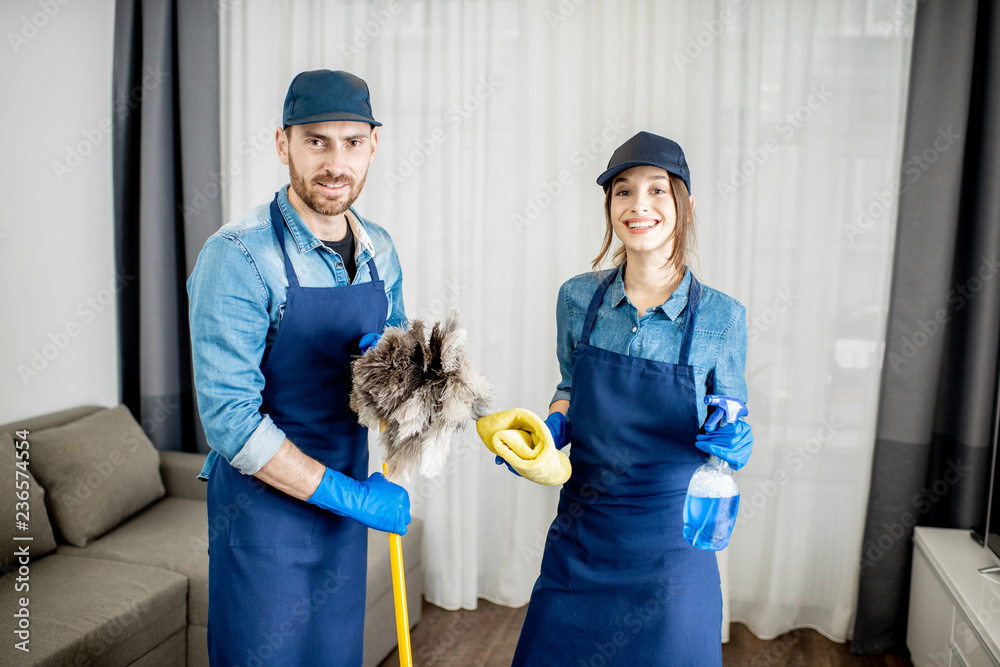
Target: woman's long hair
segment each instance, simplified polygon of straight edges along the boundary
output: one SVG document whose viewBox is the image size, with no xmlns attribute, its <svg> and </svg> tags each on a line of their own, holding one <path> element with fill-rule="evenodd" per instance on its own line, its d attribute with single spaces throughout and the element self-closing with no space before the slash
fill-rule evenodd
<svg viewBox="0 0 1000 667">
<path fill-rule="evenodd" d="M 697 260 L 696 235 L 695 231 L 696 223 L 687 188 L 681 178 L 668 172 L 669 179 L 674 197 L 676 214 L 676 223 L 670 238 L 673 240 L 671 253 L 664 268 L 672 267 L 679 275 L 683 275 L 685 268 L 693 265 Z M 610 209 L 613 187 L 609 186 L 606 190 L 604 208 L 606 224 L 604 239 L 599 253 L 592 263 L 592 268 L 595 272 L 600 269 L 611 250 L 612 243 L 615 239 Z M 619 244 L 611 254 L 611 261 L 614 267 L 620 267 L 626 259 L 625 245 Z"/>
</svg>

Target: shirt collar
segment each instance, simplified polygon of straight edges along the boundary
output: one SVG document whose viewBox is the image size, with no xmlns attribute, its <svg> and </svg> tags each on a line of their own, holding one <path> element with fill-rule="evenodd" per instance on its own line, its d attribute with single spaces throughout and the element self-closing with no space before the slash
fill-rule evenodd
<svg viewBox="0 0 1000 667">
<path fill-rule="evenodd" d="M 667 300 L 662 304 L 648 310 L 660 310 L 671 320 L 675 320 L 687 306 L 692 277 L 691 271 L 686 269 L 684 277 Z M 614 280 L 608 289 L 608 297 L 613 307 L 617 307 L 627 300 L 623 282 L 624 265 L 621 266 Z"/>
<path fill-rule="evenodd" d="M 299 253 L 303 254 L 322 245 L 322 241 L 318 239 L 302 218 L 288 199 L 287 192 L 289 186 L 287 184 L 278 191 L 278 206 L 284 216 L 292 236 L 298 248 Z M 346 213 L 346 217 L 355 238 L 357 257 L 366 250 L 373 255 L 371 241 L 356 213 L 350 208 Z"/>
</svg>

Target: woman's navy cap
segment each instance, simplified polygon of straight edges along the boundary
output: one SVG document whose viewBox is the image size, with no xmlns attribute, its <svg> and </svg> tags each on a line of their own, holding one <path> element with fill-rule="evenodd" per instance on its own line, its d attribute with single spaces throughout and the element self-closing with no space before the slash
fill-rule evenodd
<svg viewBox="0 0 1000 667">
<path fill-rule="evenodd" d="M 365 81 L 358 77 L 345 71 L 314 70 L 300 73 L 291 82 L 284 102 L 283 115 L 283 126 L 329 121 L 359 121 L 368 123 L 374 126 L 382 126 L 372 116 L 368 87 Z"/>
<path fill-rule="evenodd" d="M 658 167 L 681 178 L 690 193 L 691 192 L 689 167 L 682 149 L 677 143 L 669 139 L 642 130 L 616 149 L 610 160 L 607 169 L 598 178 L 596 182 L 607 190 L 614 177 L 623 171 L 632 167 L 646 165 Z"/>
</svg>

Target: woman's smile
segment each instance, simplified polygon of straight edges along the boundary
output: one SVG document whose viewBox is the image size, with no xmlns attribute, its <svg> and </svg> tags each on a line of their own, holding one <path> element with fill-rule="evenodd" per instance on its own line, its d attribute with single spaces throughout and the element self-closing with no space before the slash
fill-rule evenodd
<svg viewBox="0 0 1000 667">
<path fill-rule="evenodd" d="M 629 230 L 634 233 L 646 233 L 661 222 L 659 218 L 641 217 L 636 217 L 623 220 L 624 223 Z"/>
</svg>

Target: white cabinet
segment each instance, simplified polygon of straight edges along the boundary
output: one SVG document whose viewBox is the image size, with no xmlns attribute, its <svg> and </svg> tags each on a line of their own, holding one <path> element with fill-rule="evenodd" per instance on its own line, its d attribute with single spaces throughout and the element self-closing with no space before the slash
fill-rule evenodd
<svg viewBox="0 0 1000 667">
<path fill-rule="evenodd" d="M 917 527 L 915 531 L 907 641 L 914 667 L 1000 667 L 1000 575 L 980 575 L 978 569 L 994 565 L 994 561 L 984 549 L 970 538 L 968 531 Z"/>
<path fill-rule="evenodd" d="M 945 590 L 938 582 L 923 552 L 915 546 L 913 558 L 908 622 L 907 645 L 911 653 L 911 659 L 915 667 L 923 667 L 931 665 L 938 667 L 947 667 L 949 663 L 949 644 L 951 640 L 955 607 Z"/>
</svg>

